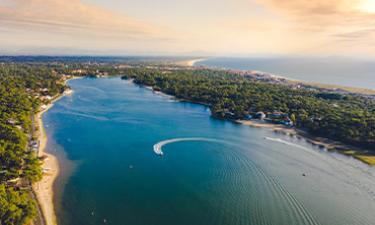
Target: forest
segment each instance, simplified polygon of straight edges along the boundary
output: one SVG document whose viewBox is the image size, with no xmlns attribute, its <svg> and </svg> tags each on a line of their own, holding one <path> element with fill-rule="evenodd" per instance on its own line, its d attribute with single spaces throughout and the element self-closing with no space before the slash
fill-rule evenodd
<svg viewBox="0 0 375 225">
<path fill-rule="evenodd" d="M 344 94 L 326 90 L 303 88 L 295 88 L 289 86 L 260 81 L 239 75 L 223 70 L 199 69 L 195 70 L 163 70 L 139 68 L 134 68 L 126 70 L 123 79 L 133 79 L 136 84 L 151 86 L 155 90 L 161 91 L 174 96 L 178 98 L 209 105 L 212 113 L 215 117 L 226 118 L 228 114 L 234 119 L 244 119 L 255 115 L 259 111 L 269 114 L 276 111 L 285 113 L 292 119 L 295 127 L 315 136 L 327 138 L 363 148 L 370 149 L 375 149 L 375 101 L 369 98 L 353 94 Z"/>
<path fill-rule="evenodd" d="M 210 106 L 212 115 L 219 118 L 233 120 L 254 118 L 260 111 L 269 116 L 278 111 L 288 117 L 293 122 L 293 126 L 315 136 L 327 138 L 362 148 L 375 150 L 375 101 L 369 97 L 348 93 L 341 93 L 323 89 L 292 86 L 264 81 L 236 74 L 226 70 L 198 69 L 165 66 L 149 67 L 142 65 L 136 65 L 121 68 L 116 64 L 97 64 L 93 65 L 77 63 L 21 63 L 8 62 L 0 64 L 0 225 L 19 225 L 26 224 L 34 218 L 37 212 L 36 203 L 30 194 L 30 184 L 41 179 L 42 175 L 40 162 L 35 151 L 30 150 L 29 142 L 35 139 L 34 133 L 33 118 L 43 103 L 44 96 L 55 96 L 62 93 L 66 87 L 62 81 L 65 75 L 71 75 L 95 77 L 99 75 L 112 76 L 122 75 L 122 79 L 132 79 L 136 84 L 151 86 L 154 90 L 163 92 L 181 99 Z"/>
<path fill-rule="evenodd" d="M 20 225 L 28 223 L 36 214 L 36 203 L 30 194 L 30 184 L 41 179 L 42 173 L 40 163 L 36 153 L 29 148 L 29 142 L 34 138 L 32 132 L 32 119 L 39 108 L 41 103 L 39 96 L 46 95 L 54 96 L 62 91 L 64 87 L 59 81 L 59 76 L 50 69 L 42 66 L 33 66 L 17 64 L 0 64 L 0 225 Z"/>
</svg>

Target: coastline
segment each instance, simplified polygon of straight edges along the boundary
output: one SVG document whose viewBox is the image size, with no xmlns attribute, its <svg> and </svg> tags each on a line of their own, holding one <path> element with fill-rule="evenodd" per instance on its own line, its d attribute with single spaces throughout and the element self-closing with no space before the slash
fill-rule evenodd
<svg viewBox="0 0 375 225">
<path fill-rule="evenodd" d="M 298 129 L 294 127 L 287 127 L 280 124 L 276 124 L 264 121 L 256 120 L 238 120 L 226 119 L 224 118 L 223 120 L 231 121 L 238 124 L 243 125 L 250 126 L 256 128 L 262 128 L 269 129 L 277 133 L 283 134 L 289 136 L 294 136 L 300 139 L 304 139 L 308 143 L 312 145 L 331 152 L 336 152 L 353 158 L 363 163 L 371 166 L 375 166 L 375 157 L 374 153 L 370 153 L 367 149 L 356 147 L 336 141 L 326 138 L 319 137 L 311 135 L 302 130 Z M 191 100 L 187 99 L 183 99 L 177 98 L 174 96 L 167 95 L 177 101 L 203 105 L 209 108 L 209 105 L 205 103 Z M 153 86 L 141 85 L 148 89 L 154 92 Z M 160 93 L 165 93 L 161 91 L 156 91 Z"/>
<path fill-rule="evenodd" d="M 275 132 L 275 133 L 279 133 L 284 135 L 297 137 L 299 139 L 304 139 L 308 143 L 312 145 L 331 152 L 336 152 L 353 158 L 360 161 L 365 164 L 371 166 L 375 166 L 375 156 L 367 151 L 361 148 L 355 147 L 339 142 L 326 138 L 316 137 L 296 128 L 292 128 L 284 126 L 279 124 L 275 124 L 263 121 L 255 120 L 235 120 L 236 123 L 243 125 L 250 126 L 256 128 L 263 128 L 271 130 Z"/>
<path fill-rule="evenodd" d="M 53 196 L 54 196 L 53 185 L 59 173 L 59 166 L 58 162 L 57 157 L 51 154 L 46 152 L 47 138 L 42 119 L 43 114 L 49 110 L 53 106 L 53 102 L 47 106 L 47 108 L 40 112 L 36 116 L 36 121 L 38 128 L 38 139 L 40 144 L 39 147 L 38 156 L 45 158 L 42 163 L 42 167 L 43 175 L 42 180 L 36 183 L 32 187 L 34 191 L 39 205 L 41 209 L 43 218 L 46 224 L 47 225 L 53 225 L 57 224 L 57 219 L 54 211 Z"/>
<path fill-rule="evenodd" d="M 44 127 L 42 118 L 43 114 L 53 107 L 54 103 L 59 100 L 63 97 L 71 94 L 72 91 L 68 92 L 66 91 L 57 96 L 42 110 L 38 112 L 35 116 L 35 121 L 38 128 L 38 132 L 37 134 L 39 142 L 38 157 L 42 158 L 42 166 L 43 176 L 41 180 L 32 185 L 32 188 L 34 192 L 42 214 L 45 225 L 57 225 L 57 219 L 55 211 L 54 198 L 55 194 L 53 189 L 56 178 L 59 176 L 60 172 L 59 162 L 57 156 L 49 152 L 47 148 L 47 144 L 48 138 Z M 66 82 L 73 79 L 77 79 L 80 77 L 74 77 L 65 81 L 64 83 L 66 86 Z"/>
<path fill-rule="evenodd" d="M 286 75 L 282 75 L 256 70 L 234 69 L 224 67 L 206 66 L 204 67 L 206 68 L 215 69 L 229 71 L 234 71 L 253 72 L 261 74 L 276 79 L 281 79 L 286 80 L 288 83 L 293 84 L 297 84 L 295 85 L 301 84 L 314 87 L 333 90 L 335 91 L 340 90 L 351 93 L 365 95 L 374 95 L 375 97 L 375 89 L 371 89 L 362 87 L 348 86 L 336 84 L 319 83 L 319 82 L 306 81 L 297 79 L 290 78 Z M 184 65 L 188 67 L 194 67 L 195 64 L 202 61 L 209 59 L 208 57 L 204 58 L 199 58 L 180 62 L 180 64 Z"/>
<path fill-rule="evenodd" d="M 300 83 L 311 86 L 325 89 L 338 90 L 343 90 L 348 92 L 351 93 L 366 95 L 375 95 L 375 89 L 369 89 L 358 87 L 351 87 L 338 85 L 330 84 L 326 84 L 313 82 L 301 81 L 294 80 L 287 78 L 283 78 L 285 79 L 292 83 Z"/>
<path fill-rule="evenodd" d="M 266 122 L 262 121 L 257 121 L 235 120 L 234 122 L 244 125 L 246 125 L 257 128 L 266 128 L 271 129 L 275 132 L 282 133 L 286 135 L 292 136 L 296 136 L 298 138 L 302 138 L 312 145 L 321 148 L 327 149 L 327 151 L 336 152 L 358 160 L 366 164 L 371 166 L 375 166 L 375 154 L 368 149 L 356 147 L 326 138 L 317 137 L 309 134 L 302 130 L 295 128 L 290 128 L 280 125 Z M 351 87 L 338 85 L 304 81 L 297 80 L 274 74 L 266 73 L 273 78 L 286 80 L 290 84 L 301 84 L 318 88 L 324 89 L 328 89 L 334 91 L 340 90 L 354 94 L 357 94 L 375 97 L 375 89 L 369 89 L 357 87 Z M 196 59 L 185 61 L 185 65 L 189 67 L 194 67 L 195 63 L 205 60 L 209 58 L 199 58 L 201 59 Z M 182 101 L 185 101 L 199 104 L 208 105 L 203 103 L 191 101 L 183 99 Z M 229 70 L 231 69 L 221 68 L 224 70 Z M 240 71 L 246 71 L 245 69 Z"/>
<path fill-rule="evenodd" d="M 208 59 L 208 57 L 204 57 L 206 58 L 195 58 L 190 60 L 186 60 L 176 63 L 179 65 L 185 66 L 188 67 L 192 67 L 197 63 Z"/>
</svg>

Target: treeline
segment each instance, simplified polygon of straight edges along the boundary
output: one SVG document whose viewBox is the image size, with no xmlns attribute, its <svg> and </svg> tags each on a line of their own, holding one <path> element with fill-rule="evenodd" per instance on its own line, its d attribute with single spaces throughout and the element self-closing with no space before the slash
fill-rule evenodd
<svg viewBox="0 0 375 225">
<path fill-rule="evenodd" d="M 294 121 L 295 126 L 313 135 L 328 138 L 348 144 L 375 150 L 375 101 L 364 97 L 348 94 L 333 93 L 325 90 L 301 88 L 263 82 L 248 78 L 225 71 L 199 69 L 201 70 L 166 70 L 128 69 L 123 77 L 125 79 L 132 78 L 138 84 L 151 86 L 155 89 L 180 98 L 209 105 L 214 116 L 225 118 L 228 112 L 236 119 L 242 119 L 249 115 L 253 115 L 260 111 L 266 112 L 280 111 L 289 115 Z"/>
<path fill-rule="evenodd" d="M 36 153 L 29 149 L 29 142 L 36 137 L 32 137 L 32 116 L 35 114 L 41 103 L 39 96 L 46 95 L 54 96 L 62 91 L 64 87 L 59 81 L 59 77 L 51 70 L 45 67 L 36 67 L 19 64 L 1 64 L 0 67 L 0 225 L 20 225 L 28 223 L 36 214 L 36 206 L 35 201 L 31 198 L 29 193 L 30 183 L 40 180 L 42 176 L 41 165 Z"/>
</svg>

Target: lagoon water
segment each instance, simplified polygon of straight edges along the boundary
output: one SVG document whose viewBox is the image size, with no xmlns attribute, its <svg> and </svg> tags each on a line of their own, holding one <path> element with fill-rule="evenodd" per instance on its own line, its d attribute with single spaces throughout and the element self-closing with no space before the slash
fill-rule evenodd
<svg viewBox="0 0 375 225">
<path fill-rule="evenodd" d="M 96 224 L 137 225 L 285 225 L 373 225 L 375 220 L 375 170 L 352 159 L 316 148 L 299 139 L 276 134 L 269 130 L 253 128 L 211 118 L 208 107 L 175 101 L 168 96 L 156 93 L 118 78 L 72 80 L 68 83 L 74 90 L 74 94 L 61 99 L 43 118 L 49 137 L 49 147 L 63 152 L 76 168 L 58 182 L 57 212 L 60 225 L 92 225 Z M 155 153 L 155 146 L 163 152 L 162 156 Z"/>
<path fill-rule="evenodd" d="M 336 85 L 369 89 L 375 89 L 375 60 L 354 59 L 334 57 L 317 58 L 291 57 L 277 57 L 275 58 L 212 58 L 196 63 L 196 65 L 202 65 L 223 68 L 247 70 L 256 70 L 282 76 L 290 79 L 294 79 L 302 81 L 313 82 Z"/>
</svg>

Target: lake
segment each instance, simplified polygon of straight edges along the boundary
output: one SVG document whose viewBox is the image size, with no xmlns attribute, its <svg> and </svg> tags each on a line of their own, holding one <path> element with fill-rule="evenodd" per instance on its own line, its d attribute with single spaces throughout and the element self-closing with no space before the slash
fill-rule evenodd
<svg viewBox="0 0 375 225">
<path fill-rule="evenodd" d="M 282 57 L 278 58 L 211 58 L 194 64 L 221 68 L 247 70 L 253 70 L 260 71 L 282 76 L 290 79 L 294 79 L 302 81 L 313 82 L 336 85 L 369 89 L 375 89 L 375 60 L 352 59 L 335 57 L 316 58 L 296 57 Z"/>
<path fill-rule="evenodd" d="M 250 225 L 338 225 L 375 224 L 375 173 L 374 169 L 355 160 L 338 154 L 333 154 L 312 146 L 303 140 L 275 133 L 269 130 L 254 128 L 212 118 L 206 106 L 176 101 L 169 96 L 158 93 L 117 78 L 80 79 L 68 81 L 75 93 L 60 100 L 42 117 L 49 137 L 49 147 L 55 155 L 65 155 L 70 164 L 74 164 L 74 169 L 62 168 L 70 174 L 59 178 L 56 189 L 58 193 L 56 201 L 59 225 L 92 225 L 97 224 L 136 225 Z M 155 154 L 154 145 L 158 143 L 163 155 Z"/>
</svg>

